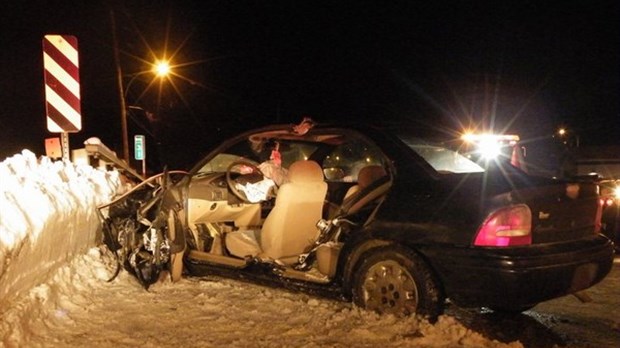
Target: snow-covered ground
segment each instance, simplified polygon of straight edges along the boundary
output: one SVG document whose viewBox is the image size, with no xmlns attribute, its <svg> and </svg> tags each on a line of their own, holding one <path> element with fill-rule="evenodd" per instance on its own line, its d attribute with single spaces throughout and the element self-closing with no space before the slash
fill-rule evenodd
<svg viewBox="0 0 620 348">
<path fill-rule="evenodd" d="M 124 346 L 159 347 L 478 347 L 523 347 L 518 336 L 498 342 L 466 327 L 450 311 L 433 324 L 415 317 L 399 319 L 389 316 L 380 316 L 358 309 L 350 304 L 221 278 L 185 278 L 174 284 L 164 278 L 146 291 L 125 271 L 108 283 L 116 265 L 113 257 L 105 248 L 85 238 L 82 252 L 69 257 L 55 269 L 48 267 L 46 262 L 35 267 L 43 267 L 47 272 L 39 272 L 28 290 L 11 297 L 10 301 L 0 301 L 0 347 L 101 347 Z M 6 270 L 19 263 L 20 253 L 16 252 L 16 245 L 29 245 L 45 234 L 48 247 L 34 250 L 54 249 L 74 239 L 73 234 L 94 233 L 83 228 L 98 229 L 91 224 L 67 223 L 66 219 L 91 221 L 91 215 L 97 205 L 104 203 L 119 186 L 117 173 L 75 168 L 69 164 L 52 164 L 46 159 L 33 160 L 32 155 L 27 153 L 12 158 L 0 164 L 0 199 L 2 210 L 0 227 L 0 289 L 4 289 Z M 19 190 L 36 186 L 39 191 L 32 189 L 39 199 L 49 200 L 49 206 L 31 206 L 22 203 L 29 195 L 18 196 Z M 69 183 L 55 177 L 65 171 L 80 173 L 70 177 L 83 183 Z M 30 215 L 40 209 L 46 211 L 51 222 L 38 215 L 36 219 Z M 27 254 L 34 261 L 48 259 L 48 255 Z M 61 204 L 67 196 L 78 201 L 73 204 Z M 5 185 L 5 176 L 15 175 L 11 185 Z M 45 197 L 46 192 L 56 192 L 53 196 Z M 64 212 L 64 205 L 70 208 L 70 213 Z M 44 177 L 48 171 L 51 178 Z"/>
<path fill-rule="evenodd" d="M 147 292 L 125 271 L 111 283 L 106 282 L 113 270 L 113 259 L 98 249 L 91 249 L 88 253 L 62 268 L 48 281 L 36 287 L 4 313 L 0 326 L 5 346 L 109 347 L 124 346 L 157 347 L 401 347 L 405 346 L 430 347 L 521 347 L 521 343 L 505 344 L 487 339 L 461 325 L 452 317 L 444 316 L 434 325 L 416 318 L 397 319 L 360 310 L 342 302 L 319 299 L 300 294 L 219 278 L 186 278 L 177 283 L 164 282 L 156 284 Z"/>
</svg>

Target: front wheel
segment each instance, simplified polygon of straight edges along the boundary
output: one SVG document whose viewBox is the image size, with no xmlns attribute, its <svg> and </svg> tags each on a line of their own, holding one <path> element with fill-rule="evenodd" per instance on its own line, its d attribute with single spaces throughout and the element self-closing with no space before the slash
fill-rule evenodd
<svg viewBox="0 0 620 348">
<path fill-rule="evenodd" d="M 392 314 L 400 317 L 415 314 L 426 316 L 433 322 L 443 312 L 445 298 L 436 278 L 423 260 L 416 253 L 401 247 L 388 246 L 375 249 L 364 255 L 361 263 L 353 277 L 353 284 L 352 293 L 354 303 L 358 306 L 384 314 Z"/>
</svg>

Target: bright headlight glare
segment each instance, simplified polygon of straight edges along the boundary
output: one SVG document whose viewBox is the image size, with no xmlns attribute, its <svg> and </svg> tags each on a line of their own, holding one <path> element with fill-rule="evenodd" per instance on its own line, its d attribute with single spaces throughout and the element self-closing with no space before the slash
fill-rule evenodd
<svg viewBox="0 0 620 348">
<path fill-rule="evenodd" d="M 613 195 L 616 200 L 620 199 L 620 184 L 616 184 L 616 185 L 613 190 Z"/>
<path fill-rule="evenodd" d="M 498 157 L 500 153 L 501 146 L 499 142 L 498 142 L 493 139 L 482 139 L 478 144 L 478 152 L 486 159 L 493 159 Z"/>
</svg>

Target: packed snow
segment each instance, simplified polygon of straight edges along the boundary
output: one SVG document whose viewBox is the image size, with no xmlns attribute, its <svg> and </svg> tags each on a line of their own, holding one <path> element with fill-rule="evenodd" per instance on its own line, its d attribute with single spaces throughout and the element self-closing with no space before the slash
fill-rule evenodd
<svg viewBox="0 0 620 348">
<path fill-rule="evenodd" d="M 116 346 L 167 347 L 371 347 L 379 346 L 390 347 L 414 346 L 421 347 L 521 347 L 520 343 L 506 344 L 489 340 L 461 325 L 452 317 L 444 316 L 434 325 L 414 317 L 405 319 L 377 315 L 355 308 L 348 304 L 219 278 L 184 278 L 179 283 L 164 282 L 156 284 L 147 293 L 126 271 L 110 283 L 106 282 L 113 268 L 113 259 L 101 249 L 93 248 L 89 252 L 62 268 L 48 281 L 36 287 L 4 313 L 1 328 L 6 347 L 15 346 L 103 347 Z"/>
<path fill-rule="evenodd" d="M 74 255 L 83 254 L 87 249 L 95 244 L 100 223 L 95 207 L 109 201 L 116 193 L 120 187 L 120 180 L 118 171 L 107 171 L 96 169 L 88 165 L 77 165 L 70 162 L 53 161 L 46 157 L 37 158 L 31 151 L 25 150 L 21 153 L 0 162 L 0 305 L 23 292 L 42 280 L 46 275 L 65 263 Z"/>
<path fill-rule="evenodd" d="M 195 278 L 187 277 L 173 284 L 165 277 L 145 291 L 131 275 L 124 271 L 110 282 L 116 263 L 113 254 L 101 245 L 96 207 L 110 201 L 120 189 L 119 174 L 115 171 L 105 171 L 37 157 L 26 151 L 0 163 L 0 205 L 2 209 L 0 227 L 0 347 L 100 347 L 123 346 L 161 347 L 345 347 L 524 347 L 518 340 L 505 343 L 490 339 L 464 326 L 455 316 L 443 315 L 434 325 L 418 317 L 402 318 L 376 315 L 347 303 L 216 277 Z M 13 269 L 30 274 L 28 289 L 16 288 Z M 40 241 L 46 242 L 46 247 L 31 247 Z M 21 267 L 35 265 L 33 271 Z M 81 244 L 67 249 L 66 244 Z M 53 250 L 62 249 L 60 257 Z M 19 259 L 29 258 L 28 263 Z"/>
</svg>

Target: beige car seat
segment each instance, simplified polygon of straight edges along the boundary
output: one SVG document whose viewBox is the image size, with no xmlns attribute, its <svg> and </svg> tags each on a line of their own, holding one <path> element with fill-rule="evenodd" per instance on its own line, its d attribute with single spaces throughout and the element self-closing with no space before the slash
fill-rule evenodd
<svg viewBox="0 0 620 348">
<path fill-rule="evenodd" d="M 380 197 L 387 192 L 391 185 L 391 181 L 384 167 L 379 165 L 369 165 L 359 170 L 357 184 L 348 189 L 344 197 L 342 204 L 336 208 L 331 208 L 328 215 L 331 218 L 343 214 L 352 214 L 358 211 L 364 206 Z"/>
<path fill-rule="evenodd" d="M 358 180 L 357 184 L 349 188 L 344 196 L 344 200 L 350 197 L 355 193 L 360 191 L 362 189 L 368 187 L 372 183 L 388 175 L 382 165 L 370 165 L 370 166 L 366 166 L 360 169 L 358 173 Z"/>
<path fill-rule="evenodd" d="M 291 264 L 297 261 L 298 255 L 306 251 L 308 247 L 312 245 L 318 236 L 318 231 L 316 224 L 321 217 L 324 202 L 327 192 L 327 185 L 324 181 L 321 167 L 315 161 L 296 161 L 289 167 L 288 176 L 288 182 L 279 187 L 274 207 L 265 220 L 260 231 L 241 230 L 228 233 L 225 238 L 226 246 L 230 254 L 241 258 L 258 256 L 262 258 L 269 258 L 276 259 L 286 264 Z"/>
</svg>

